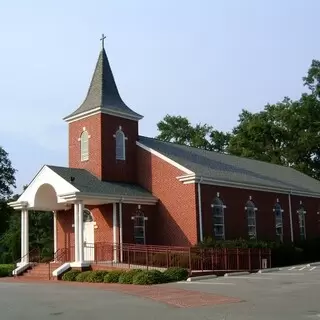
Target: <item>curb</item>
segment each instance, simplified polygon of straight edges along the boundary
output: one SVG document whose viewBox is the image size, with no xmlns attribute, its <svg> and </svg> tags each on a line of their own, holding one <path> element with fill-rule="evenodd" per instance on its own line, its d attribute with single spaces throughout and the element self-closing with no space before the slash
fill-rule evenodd
<svg viewBox="0 0 320 320">
<path fill-rule="evenodd" d="M 315 263 L 311 263 L 307 265 L 307 267 L 316 266 L 320 266 L 320 262 L 313 262 Z"/>
<path fill-rule="evenodd" d="M 251 273 L 249 272 L 236 272 L 232 273 L 226 273 L 225 272 L 224 277 L 234 276 L 247 275 L 248 275 Z"/>
<path fill-rule="evenodd" d="M 190 277 L 185 281 L 190 282 L 199 280 L 212 279 L 217 278 L 217 276 L 215 275 L 203 275 L 205 276 L 200 276 Z"/>
<path fill-rule="evenodd" d="M 261 269 L 256 273 L 262 274 L 260 273 L 264 273 L 277 272 L 283 270 L 280 268 L 269 268 L 267 269 Z"/>
</svg>

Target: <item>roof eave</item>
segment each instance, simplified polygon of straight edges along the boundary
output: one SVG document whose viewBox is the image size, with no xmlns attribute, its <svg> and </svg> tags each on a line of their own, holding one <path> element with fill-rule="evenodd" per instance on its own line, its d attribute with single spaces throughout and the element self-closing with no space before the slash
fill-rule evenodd
<svg viewBox="0 0 320 320">
<path fill-rule="evenodd" d="M 69 116 L 63 118 L 63 120 L 69 123 L 88 117 L 99 113 L 106 114 L 123 118 L 136 121 L 142 120 L 143 116 L 139 114 L 131 114 L 123 112 L 108 109 L 100 107 L 97 107 L 87 111 L 69 115 Z"/>
<path fill-rule="evenodd" d="M 75 201 L 80 200 L 85 201 L 87 199 L 94 200 L 99 200 L 103 202 L 112 203 L 116 202 L 118 203 L 122 202 L 122 203 L 153 205 L 157 204 L 158 200 L 156 197 L 152 196 L 153 195 L 143 197 L 143 196 L 116 195 L 112 195 L 97 193 L 96 193 L 75 192 L 75 193 L 62 194 L 58 196 L 60 197 L 67 201 Z"/>
<path fill-rule="evenodd" d="M 197 175 L 188 175 L 190 174 L 176 177 L 178 180 L 184 184 L 198 183 L 215 185 L 229 187 L 237 188 L 248 189 L 267 192 L 274 192 L 288 194 L 301 196 L 308 197 L 313 197 L 320 198 L 320 193 L 308 192 L 297 190 L 290 188 L 275 188 L 267 186 L 260 185 L 254 184 L 247 184 L 238 182 L 226 181 L 215 179 L 208 177 Z"/>
</svg>

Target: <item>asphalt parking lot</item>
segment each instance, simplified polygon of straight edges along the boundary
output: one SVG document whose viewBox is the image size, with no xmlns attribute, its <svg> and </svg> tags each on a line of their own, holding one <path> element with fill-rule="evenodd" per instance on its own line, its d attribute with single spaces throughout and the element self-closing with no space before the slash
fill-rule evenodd
<svg viewBox="0 0 320 320">
<path fill-rule="evenodd" d="M 224 277 L 213 279 L 178 284 L 179 286 L 193 290 L 200 290 L 204 292 L 217 293 L 226 296 L 230 296 L 243 299 L 242 303 L 217 306 L 214 312 L 218 319 L 289 319 L 293 320 L 297 319 L 320 319 L 320 266 L 313 266 L 301 265 L 303 266 L 288 267 L 282 268 L 281 271 L 266 273 Z"/>
<path fill-rule="evenodd" d="M 108 318 L 117 319 L 162 319 L 171 320 L 175 319 L 192 320 L 197 319 L 238 320 L 247 319 L 268 320 L 279 319 L 283 320 L 320 319 L 320 266 L 315 267 L 299 266 L 284 269 L 278 272 L 225 277 L 192 282 L 174 283 L 166 285 L 154 286 L 147 288 L 138 288 L 130 292 L 115 290 L 111 287 L 78 285 L 74 284 L 50 282 L 44 283 L 30 282 L 0 281 L 0 298 L 1 320 L 40 320 L 57 319 L 61 320 L 104 319 Z M 187 299 L 190 306 L 174 307 L 173 301 Z M 192 306 L 191 300 L 196 299 L 211 302 Z M 238 300 L 232 302 L 232 297 Z M 157 298 L 166 296 L 162 300 Z"/>
</svg>

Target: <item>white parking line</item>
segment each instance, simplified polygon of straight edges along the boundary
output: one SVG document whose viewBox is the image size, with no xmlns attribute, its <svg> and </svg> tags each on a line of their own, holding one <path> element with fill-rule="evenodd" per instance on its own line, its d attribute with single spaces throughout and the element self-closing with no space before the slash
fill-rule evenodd
<svg viewBox="0 0 320 320">
<path fill-rule="evenodd" d="M 233 276 L 232 279 L 257 279 L 264 280 L 268 279 L 272 280 L 272 278 L 271 277 L 267 277 L 263 276 L 264 277 L 260 277 L 253 275 L 251 276 Z M 270 273 L 269 274 L 270 276 Z"/>
<path fill-rule="evenodd" d="M 288 269 L 290 271 L 295 269 L 297 267 L 292 267 Z"/>
<path fill-rule="evenodd" d="M 190 282 L 184 281 L 180 281 L 176 283 L 187 284 L 202 284 L 219 285 L 237 285 L 234 283 L 230 283 L 218 282 L 212 281 L 214 282 L 202 281 L 188 281 Z"/>
<path fill-rule="evenodd" d="M 278 273 L 272 273 L 272 276 L 284 276 L 282 275 L 291 276 L 302 276 L 305 274 L 303 273 L 297 273 L 291 272 L 293 273 L 276 272 Z M 270 272 L 269 275 L 271 274 Z"/>
<path fill-rule="evenodd" d="M 315 267 L 313 267 L 309 270 L 311 271 L 317 268 Z"/>
<path fill-rule="evenodd" d="M 305 266 L 299 269 L 299 271 L 301 271 L 305 269 L 307 267 Z"/>
</svg>

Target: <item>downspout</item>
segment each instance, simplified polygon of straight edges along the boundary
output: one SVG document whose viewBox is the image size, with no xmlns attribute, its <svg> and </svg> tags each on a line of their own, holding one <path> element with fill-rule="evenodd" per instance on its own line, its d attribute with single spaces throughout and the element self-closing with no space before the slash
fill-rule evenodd
<svg viewBox="0 0 320 320">
<path fill-rule="evenodd" d="M 120 245 L 120 262 L 124 261 L 123 260 L 123 230 L 122 213 L 122 198 L 119 203 L 119 235 L 120 241 L 119 239 Z"/>
<path fill-rule="evenodd" d="M 117 204 L 115 203 L 113 203 L 113 260 L 116 264 L 118 262 L 117 247 Z"/>
<path fill-rule="evenodd" d="M 293 227 L 292 213 L 291 200 L 291 195 L 292 191 L 290 190 L 288 194 L 288 200 L 289 210 L 290 226 L 291 240 L 292 244 L 294 242 Z"/>
<path fill-rule="evenodd" d="M 53 221 L 54 225 L 53 227 L 54 231 L 53 229 L 54 237 L 54 260 L 56 263 L 55 259 L 56 261 L 56 253 L 58 249 L 57 236 L 57 211 L 53 211 Z"/>
<path fill-rule="evenodd" d="M 202 215 L 202 211 L 201 194 L 201 182 L 203 181 L 203 177 L 201 177 L 199 182 L 198 183 L 198 200 L 199 218 L 199 228 L 200 242 L 204 241 L 203 240 L 203 232 Z"/>
</svg>

